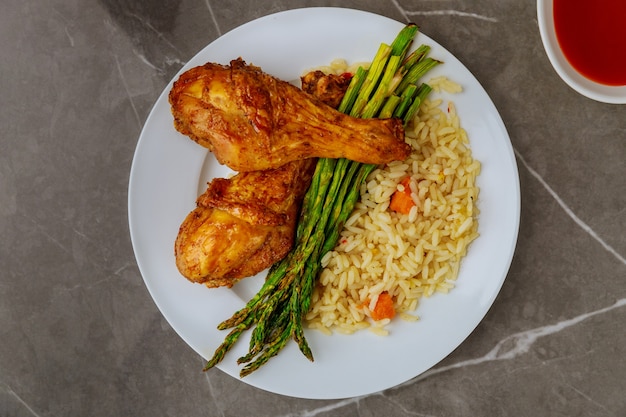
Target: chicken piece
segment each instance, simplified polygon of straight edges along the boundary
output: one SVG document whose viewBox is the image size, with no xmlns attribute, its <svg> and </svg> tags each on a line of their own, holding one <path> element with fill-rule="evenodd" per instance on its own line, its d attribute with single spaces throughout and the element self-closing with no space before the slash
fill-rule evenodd
<svg viewBox="0 0 626 417">
<path fill-rule="evenodd" d="M 315 96 L 325 103 L 334 108 L 338 108 L 348 88 L 351 81 L 351 76 L 330 74 L 326 74 L 319 70 L 315 70 L 308 73 L 301 77 L 302 90 Z"/>
<path fill-rule="evenodd" d="M 211 150 L 219 162 L 238 172 L 254 171 L 275 168 L 291 161 L 313 157 L 345 158 L 364 163 L 381 164 L 404 159 L 409 156 L 410 148 L 405 142 L 402 121 L 395 119 L 358 119 L 339 112 L 311 95 L 292 85 L 262 72 L 260 68 L 246 64 L 242 59 L 236 59 L 228 66 L 212 63 L 190 69 L 181 75 L 174 84 L 169 96 L 175 128 L 201 145 Z"/>
<path fill-rule="evenodd" d="M 302 199 L 310 183 L 317 159 L 307 159 L 288 163 L 276 169 L 243 173 L 238 174 L 229 179 L 216 178 L 209 183 L 206 192 L 198 198 L 196 208 L 184 219 L 175 242 L 176 264 L 181 274 L 191 281 L 203 283 L 209 287 L 231 286 L 240 279 L 257 274 L 284 257 L 292 247 Z"/>
</svg>

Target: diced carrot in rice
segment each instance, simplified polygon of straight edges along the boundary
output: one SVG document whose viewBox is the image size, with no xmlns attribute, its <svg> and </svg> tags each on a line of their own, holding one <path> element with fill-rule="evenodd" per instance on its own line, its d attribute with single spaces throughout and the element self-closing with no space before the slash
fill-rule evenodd
<svg viewBox="0 0 626 417">
<path fill-rule="evenodd" d="M 392 297 L 390 296 L 388 292 L 382 292 L 378 297 L 375 308 L 371 311 L 371 315 L 372 319 L 376 321 L 386 319 L 390 319 L 394 318 L 396 313 Z"/>
<path fill-rule="evenodd" d="M 410 177 L 406 176 L 400 183 L 404 190 L 397 190 L 392 194 L 390 203 L 389 208 L 394 211 L 403 214 L 409 214 L 412 208 L 415 204 L 411 196 Z"/>
</svg>

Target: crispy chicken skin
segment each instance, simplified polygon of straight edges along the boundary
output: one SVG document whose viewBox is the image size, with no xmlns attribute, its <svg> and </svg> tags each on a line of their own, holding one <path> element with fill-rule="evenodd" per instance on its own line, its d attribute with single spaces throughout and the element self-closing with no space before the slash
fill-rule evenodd
<svg viewBox="0 0 626 417">
<path fill-rule="evenodd" d="M 313 95 L 331 107 L 338 108 L 348 88 L 351 81 L 351 77 L 332 74 L 326 74 L 318 69 L 310 72 L 301 77 L 302 90 Z"/>
<path fill-rule="evenodd" d="M 209 183 L 206 192 L 198 198 L 196 208 L 184 219 L 175 242 L 176 264 L 181 274 L 191 281 L 205 284 L 209 287 L 231 286 L 240 279 L 257 274 L 284 257 L 293 246 L 296 224 L 302 199 L 310 183 L 316 160 L 308 159 L 288 163 L 276 169 L 241 173 L 229 179 L 216 178 Z"/>
<path fill-rule="evenodd" d="M 359 119 L 343 114 L 297 87 L 262 72 L 260 68 L 246 64 L 242 59 L 232 60 L 229 66 L 212 63 L 190 69 L 181 75 L 174 84 L 169 96 L 175 126 L 177 130 L 213 152 L 218 161 L 236 171 L 243 172 L 276 168 L 288 162 L 312 157 L 345 158 L 364 163 L 381 164 L 405 159 L 411 150 L 404 140 L 404 131 L 401 121 L 396 119 Z"/>
</svg>

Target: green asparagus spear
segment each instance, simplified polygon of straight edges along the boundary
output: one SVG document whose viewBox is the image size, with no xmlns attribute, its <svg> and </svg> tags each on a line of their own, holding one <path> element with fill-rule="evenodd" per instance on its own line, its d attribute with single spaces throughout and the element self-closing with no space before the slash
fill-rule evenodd
<svg viewBox="0 0 626 417">
<path fill-rule="evenodd" d="M 397 94 L 393 94 L 388 97 L 383 106 L 380 110 L 378 117 L 382 119 L 389 118 L 393 117 L 394 112 L 397 107 L 401 101 L 401 99 Z"/>
<path fill-rule="evenodd" d="M 427 55 L 431 48 L 429 45 L 422 44 L 414 51 L 407 57 L 405 59 L 400 69 L 403 76 L 418 62 L 422 60 Z"/>
<path fill-rule="evenodd" d="M 392 48 L 388 45 L 383 43 L 380 46 L 371 64 L 363 84 L 359 90 L 359 92 L 354 104 L 350 110 L 350 116 L 359 117 L 362 110 L 369 100 L 371 93 L 377 85 L 381 75 L 387 63 Z"/>
<path fill-rule="evenodd" d="M 423 77 L 426 73 L 436 66 L 442 63 L 440 61 L 429 57 L 425 57 L 412 66 L 403 78 L 401 82 L 398 87 L 398 91 L 402 91 L 410 84 L 417 84 L 419 79 Z"/>
<path fill-rule="evenodd" d="M 410 106 L 417 90 L 417 86 L 414 84 L 408 84 L 402 91 L 401 89 L 400 101 L 398 105 L 395 109 L 393 115 L 398 118 L 403 118 L 403 117 L 407 110 Z"/>
<path fill-rule="evenodd" d="M 376 116 L 379 110 L 388 96 L 392 94 L 395 88 L 392 82 L 401 63 L 401 56 L 391 56 L 388 60 L 384 74 L 375 92 L 363 109 L 359 116 L 362 118 L 372 118 Z"/>
<path fill-rule="evenodd" d="M 368 71 L 362 67 L 358 67 L 344 96 L 337 110 L 345 114 L 349 113 L 355 102 L 357 98 L 359 92 L 363 84 L 368 73 Z"/>
<path fill-rule="evenodd" d="M 429 85 L 424 83 L 418 87 L 417 93 L 415 98 L 403 117 L 403 122 L 405 126 L 414 118 L 422 102 L 430 92 L 432 89 Z"/>
</svg>

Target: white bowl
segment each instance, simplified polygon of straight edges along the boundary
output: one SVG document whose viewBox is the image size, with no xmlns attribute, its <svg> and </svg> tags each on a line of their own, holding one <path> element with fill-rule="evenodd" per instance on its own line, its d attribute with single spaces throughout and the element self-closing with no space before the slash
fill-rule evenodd
<svg viewBox="0 0 626 417">
<path fill-rule="evenodd" d="M 562 52 L 557 39 L 555 31 L 553 15 L 553 0 L 537 0 L 537 15 L 540 33 L 543 44 L 549 59 L 556 72 L 570 87 L 579 93 L 589 98 L 600 102 L 616 104 L 626 104 L 626 86 L 611 86 L 598 83 L 591 80 L 583 76 L 573 68 Z"/>
</svg>

